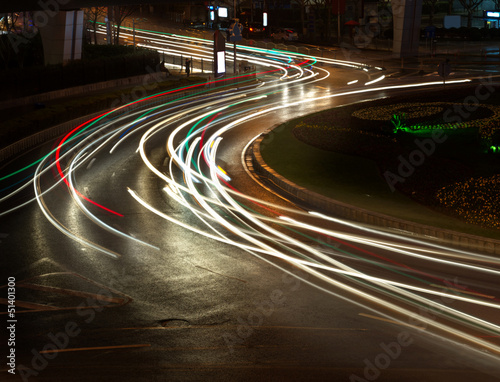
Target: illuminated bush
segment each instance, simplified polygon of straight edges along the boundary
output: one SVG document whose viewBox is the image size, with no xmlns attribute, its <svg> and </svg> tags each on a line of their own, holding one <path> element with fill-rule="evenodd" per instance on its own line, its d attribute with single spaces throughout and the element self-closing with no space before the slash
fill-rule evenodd
<svg viewBox="0 0 500 382">
<path fill-rule="evenodd" d="M 459 217 L 470 223 L 478 224 L 487 227 L 500 228 L 500 173 L 489 177 L 472 178 L 466 181 L 456 183 L 446 187 L 441 188 L 437 193 L 436 198 L 442 206 L 455 213 Z"/>
</svg>

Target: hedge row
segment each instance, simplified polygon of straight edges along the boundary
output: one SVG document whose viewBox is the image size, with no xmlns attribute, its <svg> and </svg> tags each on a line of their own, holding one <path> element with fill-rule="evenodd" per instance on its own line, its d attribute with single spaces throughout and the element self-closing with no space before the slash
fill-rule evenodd
<svg viewBox="0 0 500 382">
<path fill-rule="evenodd" d="M 129 54 L 114 55 L 102 58 L 95 58 L 75 61 L 64 65 L 53 65 L 42 67 L 33 67 L 18 69 L 13 69 L 0 73 L 0 82 L 4 91 L 0 94 L 0 99 L 16 98 L 99 82 L 145 74 L 157 67 L 160 62 L 159 52 L 147 50 L 141 50 L 137 53 L 131 53 L 128 49 Z M 105 50 L 109 48 L 98 48 Z"/>
</svg>

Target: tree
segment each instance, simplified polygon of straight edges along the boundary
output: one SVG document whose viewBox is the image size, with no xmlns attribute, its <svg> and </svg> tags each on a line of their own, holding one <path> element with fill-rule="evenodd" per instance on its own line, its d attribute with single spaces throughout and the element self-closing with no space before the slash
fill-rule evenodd
<svg viewBox="0 0 500 382">
<path fill-rule="evenodd" d="M 86 21 L 87 19 L 90 27 L 92 28 L 93 32 L 94 39 L 94 43 L 97 44 L 97 24 L 100 18 L 101 19 L 106 13 L 106 7 L 93 7 L 89 8 L 84 9 Z"/>
<path fill-rule="evenodd" d="M 108 17 L 114 26 L 114 36 L 113 43 L 117 45 L 119 44 L 119 38 L 120 30 L 121 26 L 125 20 L 136 12 L 140 8 L 134 4 L 129 6 L 118 6 L 108 7 Z"/>
<path fill-rule="evenodd" d="M 306 7 L 310 5 L 310 0 L 295 0 L 295 3 L 300 7 L 301 13 L 301 33 L 305 34 L 306 28 L 305 29 L 306 23 Z"/>
<path fill-rule="evenodd" d="M 332 7 L 332 0 L 304 0 L 300 2 L 303 4 L 303 8 L 309 7 L 310 12 L 312 11 L 319 16 L 319 20 L 317 20 L 318 25 L 320 29 L 321 37 L 328 39 L 330 38 L 331 21 Z"/>
<path fill-rule="evenodd" d="M 429 11 L 429 25 L 433 25 L 433 22 L 436 9 L 436 6 L 439 0 L 424 0 L 423 3 L 428 7 Z"/>
<path fill-rule="evenodd" d="M 7 69 L 10 67 L 24 67 L 27 59 L 32 62 L 37 52 L 38 45 L 37 44 L 38 31 L 36 26 L 30 27 L 27 24 L 26 19 L 33 19 L 29 12 L 24 12 L 22 27 L 18 22 L 20 15 L 19 13 L 10 13 L 2 15 L 2 22 L 0 27 L 4 32 L 0 34 L 0 62 L 4 63 L 4 68 Z"/>
<path fill-rule="evenodd" d="M 18 13 L 11 12 L 13 13 L 8 13 L 0 15 L 1 16 L 2 24 L 2 28 L 0 28 L 8 33 L 12 31 L 16 32 L 16 24 L 19 17 Z"/>
<path fill-rule="evenodd" d="M 472 19 L 474 11 L 482 4 L 482 0 L 459 0 L 461 5 L 463 6 L 467 13 L 467 27 L 472 27 Z"/>
</svg>

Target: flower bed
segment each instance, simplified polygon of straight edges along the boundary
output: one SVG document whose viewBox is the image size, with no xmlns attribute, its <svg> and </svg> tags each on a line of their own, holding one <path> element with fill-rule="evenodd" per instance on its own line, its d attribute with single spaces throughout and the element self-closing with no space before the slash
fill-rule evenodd
<svg viewBox="0 0 500 382">
<path fill-rule="evenodd" d="M 467 112 L 469 106 L 457 103 L 443 102 L 421 103 L 415 102 L 413 103 L 397 103 L 389 105 L 370 107 L 354 111 L 351 117 L 351 128 L 356 129 L 364 129 L 396 132 L 398 130 L 409 132 L 414 131 L 440 129 L 445 130 L 465 128 L 476 128 L 481 138 L 487 139 L 491 137 L 495 128 L 500 124 L 500 107 L 495 105 L 474 105 L 474 113 Z"/>
<path fill-rule="evenodd" d="M 440 204 L 467 222 L 500 229 L 500 173 L 489 177 L 471 178 L 463 182 L 458 182 L 438 190 L 436 197 Z"/>
</svg>

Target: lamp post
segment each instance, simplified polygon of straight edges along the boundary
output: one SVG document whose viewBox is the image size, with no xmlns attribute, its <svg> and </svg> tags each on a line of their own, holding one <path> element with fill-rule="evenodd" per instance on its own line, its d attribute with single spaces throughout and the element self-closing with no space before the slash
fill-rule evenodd
<svg viewBox="0 0 500 382">
<path fill-rule="evenodd" d="M 143 21 L 147 21 L 147 19 L 143 18 L 132 18 L 133 34 L 133 44 L 134 50 L 136 45 L 136 40 L 135 25 L 136 21 L 139 22 Z"/>
<path fill-rule="evenodd" d="M 135 18 L 132 19 L 133 27 L 133 45 L 135 51 Z"/>
<path fill-rule="evenodd" d="M 338 36 L 338 43 L 340 47 L 341 41 L 341 35 L 340 18 L 340 0 L 337 0 L 337 12 Z"/>
<path fill-rule="evenodd" d="M 235 76 L 236 74 L 237 67 L 236 56 L 236 41 L 234 41 L 233 50 L 233 55 L 234 63 L 233 72 Z M 234 15 L 235 29 L 238 25 L 239 20 L 237 18 L 236 4 L 236 0 L 233 0 L 233 13 Z"/>
</svg>

